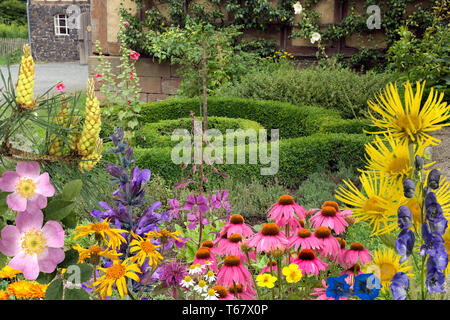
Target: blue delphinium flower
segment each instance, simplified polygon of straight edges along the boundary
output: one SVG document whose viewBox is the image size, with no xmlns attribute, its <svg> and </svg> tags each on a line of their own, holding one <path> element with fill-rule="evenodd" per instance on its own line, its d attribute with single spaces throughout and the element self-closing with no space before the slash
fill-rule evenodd
<svg viewBox="0 0 450 320">
<path fill-rule="evenodd" d="M 380 286 L 373 286 L 373 283 L 372 283 L 374 275 L 371 273 L 367 274 L 361 274 L 356 277 L 355 278 L 354 287 L 353 285 L 354 293 L 354 294 L 363 300 L 372 300 L 378 297 L 380 290 Z"/>
<path fill-rule="evenodd" d="M 409 291 L 409 279 L 407 275 L 403 272 L 399 272 L 394 275 L 394 276 L 391 281 L 390 289 L 391 289 L 393 296 L 395 300 L 406 300 L 407 296 L 407 292 Z"/>
<path fill-rule="evenodd" d="M 442 270 L 443 269 L 438 268 L 434 262 L 434 259 L 433 259 L 428 258 L 426 267 L 427 271 L 427 277 L 425 283 L 427 287 L 428 291 L 430 295 L 434 292 L 440 293 L 444 292 L 445 275 Z"/>
<path fill-rule="evenodd" d="M 327 282 L 328 286 L 326 290 L 326 296 L 334 298 L 336 300 L 338 300 L 343 297 L 349 297 L 351 294 L 350 287 L 345 280 L 346 279 L 348 275 L 344 274 L 338 277 L 336 277 L 328 278 Z"/>
<path fill-rule="evenodd" d="M 399 207 L 398 212 L 398 225 L 400 229 L 409 229 L 412 225 L 413 221 L 412 216 L 410 209 L 406 206 L 403 205 Z"/>
<path fill-rule="evenodd" d="M 413 180 L 408 178 L 403 181 L 403 189 L 404 195 L 406 198 L 410 198 L 414 197 L 416 188 Z"/>
<path fill-rule="evenodd" d="M 405 229 L 400 232 L 400 233 L 395 243 L 395 247 L 398 253 L 401 257 L 400 262 L 401 263 L 405 262 L 408 259 L 412 252 L 414 246 L 415 240 L 415 236 L 413 232 L 409 229 Z"/>
<path fill-rule="evenodd" d="M 441 173 L 439 170 L 435 169 L 432 169 L 428 176 L 427 183 L 427 184 L 430 188 L 434 190 L 439 188 L 439 184 Z"/>
</svg>

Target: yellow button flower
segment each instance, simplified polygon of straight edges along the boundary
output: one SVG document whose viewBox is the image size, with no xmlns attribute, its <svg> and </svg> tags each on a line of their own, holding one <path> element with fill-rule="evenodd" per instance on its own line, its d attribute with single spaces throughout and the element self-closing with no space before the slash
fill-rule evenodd
<svg viewBox="0 0 450 320">
<path fill-rule="evenodd" d="M 267 273 L 262 274 L 258 275 L 256 279 L 257 283 L 258 286 L 261 287 L 273 288 L 274 286 L 275 281 L 277 281 L 277 278 Z"/>
<path fill-rule="evenodd" d="M 301 270 L 297 264 L 291 264 L 287 267 L 284 267 L 282 270 L 283 275 L 287 276 L 286 277 L 286 281 L 289 283 L 296 283 L 300 281 L 302 277 L 302 273 Z"/>
</svg>

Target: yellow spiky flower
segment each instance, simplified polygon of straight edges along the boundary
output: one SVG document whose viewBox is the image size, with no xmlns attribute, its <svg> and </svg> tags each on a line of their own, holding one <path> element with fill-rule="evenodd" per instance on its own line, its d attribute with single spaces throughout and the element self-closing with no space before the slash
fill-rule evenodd
<svg viewBox="0 0 450 320">
<path fill-rule="evenodd" d="M 33 59 L 31 55 L 31 50 L 29 45 L 25 44 L 23 47 L 23 54 L 20 65 L 18 80 L 16 84 L 17 93 L 16 94 L 16 101 L 22 108 L 27 109 L 35 109 L 37 106 L 33 99 L 34 95 L 33 91 L 34 87 L 35 67 Z"/>
<path fill-rule="evenodd" d="M 83 156 L 79 164 L 80 171 L 84 173 L 85 171 L 89 171 L 99 162 L 102 157 L 102 153 L 103 141 L 102 139 L 98 138 L 96 142 L 96 144 L 93 151 L 90 155 L 86 156 Z"/>
<path fill-rule="evenodd" d="M 52 155 L 61 156 L 63 153 L 63 142 L 61 138 L 54 134 L 52 134 L 50 138 L 49 154 Z M 68 126 L 69 118 L 69 114 L 68 105 L 67 103 L 63 103 L 57 117 L 55 121 L 56 125 L 63 127 L 67 127 Z"/>
<path fill-rule="evenodd" d="M 101 116 L 99 103 L 94 93 L 94 81 L 91 77 L 88 81 L 86 104 L 85 118 L 83 128 L 81 133 L 80 138 L 77 144 L 77 149 L 78 153 L 84 157 L 88 157 L 92 155 L 97 144 L 101 127 Z"/>
<path fill-rule="evenodd" d="M 68 136 L 68 146 L 71 151 L 76 151 L 77 149 L 77 145 L 79 141 L 80 137 L 80 134 L 78 129 L 78 125 L 80 121 L 80 117 L 79 116 L 75 116 L 72 121 L 69 130 L 70 128 L 70 133 Z"/>
</svg>

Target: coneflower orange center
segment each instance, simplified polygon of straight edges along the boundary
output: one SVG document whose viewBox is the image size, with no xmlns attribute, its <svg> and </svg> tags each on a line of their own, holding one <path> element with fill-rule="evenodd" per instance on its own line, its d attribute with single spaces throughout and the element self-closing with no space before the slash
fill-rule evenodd
<svg viewBox="0 0 450 320">
<path fill-rule="evenodd" d="M 322 208 L 321 213 L 323 216 L 328 217 L 332 217 L 336 216 L 337 211 L 336 210 L 334 207 L 330 206 L 326 206 Z"/>
<path fill-rule="evenodd" d="M 299 231 L 298 229 L 297 236 L 301 238 L 306 238 L 310 237 L 312 233 L 311 232 L 310 230 L 306 229 L 300 229 Z"/>
<path fill-rule="evenodd" d="M 315 256 L 314 252 L 310 249 L 304 249 L 302 250 L 301 250 L 298 256 L 299 259 L 304 260 L 314 260 Z"/>
<path fill-rule="evenodd" d="M 266 223 L 261 230 L 261 232 L 263 235 L 270 236 L 275 236 L 279 234 L 280 232 L 280 230 L 278 226 L 274 223 Z"/>
<path fill-rule="evenodd" d="M 359 242 L 354 242 L 356 243 L 352 243 L 350 247 L 350 250 L 360 251 L 364 250 L 364 248 L 363 244 Z"/>
<path fill-rule="evenodd" d="M 242 236 L 239 234 L 232 234 L 231 236 L 230 234 L 229 241 L 233 243 L 237 243 L 241 241 L 242 241 Z"/>
<path fill-rule="evenodd" d="M 269 266 L 273 265 L 271 266 L 276 266 L 277 264 L 278 263 L 274 260 L 270 261 L 268 261 L 267 266 L 271 267 Z"/>
<path fill-rule="evenodd" d="M 225 258 L 224 263 L 225 265 L 230 267 L 235 266 L 239 266 L 240 264 L 240 258 L 237 256 L 230 255 Z"/>
<path fill-rule="evenodd" d="M 303 227 L 305 227 L 305 223 L 304 220 L 299 218 L 298 221 L 300 223 L 301 227 L 305 228 Z"/>
<path fill-rule="evenodd" d="M 337 212 L 339 211 L 339 207 L 337 203 L 334 201 L 325 201 L 323 205 L 322 204 L 322 208 L 327 207 L 333 207 Z"/>
<path fill-rule="evenodd" d="M 349 271 L 355 272 L 355 273 L 360 271 L 361 269 L 361 265 L 358 263 L 357 263 L 348 269 L 351 270 Z"/>
<path fill-rule="evenodd" d="M 316 229 L 314 233 L 317 238 L 326 238 L 330 236 L 331 234 L 331 230 L 327 227 L 321 226 Z"/>
<path fill-rule="evenodd" d="M 238 285 L 233 285 L 229 287 L 229 292 L 233 293 L 233 294 L 237 293 L 241 293 L 243 292 L 243 288 L 241 284 L 236 284 Z"/>
<path fill-rule="evenodd" d="M 106 271 L 106 278 L 109 279 L 113 280 L 117 280 L 121 278 L 125 275 L 126 271 L 126 267 L 120 264 L 114 264 L 113 266 L 109 267 Z"/>
<path fill-rule="evenodd" d="M 336 238 L 339 242 L 340 246 L 341 249 L 345 249 L 346 245 L 346 241 L 345 240 L 338 237 Z"/>
<path fill-rule="evenodd" d="M 204 247 L 212 248 L 214 245 L 212 241 L 208 240 L 209 241 L 204 241 L 202 244 L 203 248 Z"/>
<path fill-rule="evenodd" d="M 283 205 L 290 205 L 294 204 L 294 200 L 292 196 L 288 195 L 283 195 L 279 197 L 278 204 Z"/>
<path fill-rule="evenodd" d="M 196 258 L 199 259 L 206 259 L 210 258 L 210 249 L 207 247 L 200 247 L 197 252 L 196 254 Z"/>
<path fill-rule="evenodd" d="M 230 223 L 233 224 L 243 224 L 244 222 L 244 218 L 240 215 L 232 215 L 230 218 Z"/>
<path fill-rule="evenodd" d="M 218 293 L 220 298 L 226 298 L 228 294 L 228 292 L 226 288 L 222 286 L 218 285 L 214 286 L 211 288 L 214 289 L 216 293 Z"/>
</svg>

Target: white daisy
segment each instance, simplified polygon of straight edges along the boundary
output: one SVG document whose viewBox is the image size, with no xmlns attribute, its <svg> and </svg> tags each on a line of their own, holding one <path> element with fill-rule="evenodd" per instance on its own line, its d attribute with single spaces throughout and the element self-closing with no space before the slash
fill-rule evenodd
<svg viewBox="0 0 450 320">
<path fill-rule="evenodd" d="M 192 265 L 190 266 L 188 272 L 191 275 L 201 274 L 203 271 L 203 267 L 198 263 L 194 265 Z"/>
<path fill-rule="evenodd" d="M 321 36 L 318 32 L 315 32 L 311 35 L 311 39 L 310 40 L 312 44 L 313 44 L 318 41 L 320 41 L 321 37 Z"/>
<path fill-rule="evenodd" d="M 296 14 L 301 14 L 303 8 L 302 7 L 302 6 L 300 2 L 295 3 L 293 6 L 295 15 Z"/>
<path fill-rule="evenodd" d="M 205 279 L 210 283 L 214 282 L 216 279 L 216 277 L 213 271 L 209 270 L 204 276 Z"/>
<path fill-rule="evenodd" d="M 186 276 L 180 283 L 181 286 L 185 288 L 189 288 L 193 286 L 194 286 L 194 282 L 192 278 L 190 276 Z"/>
<path fill-rule="evenodd" d="M 206 282 L 204 280 L 200 280 L 196 286 L 194 287 L 194 291 L 195 291 L 200 294 L 208 292 L 208 288 Z"/>
<path fill-rule="evenodd" d="M 207 291 L 208 292 L 201 295 L 206 298 L 204 299 L 206 300 L 220 300 L 218 299 L 219 295 L 214 289 L 210 289 Z"/>
</svg>

